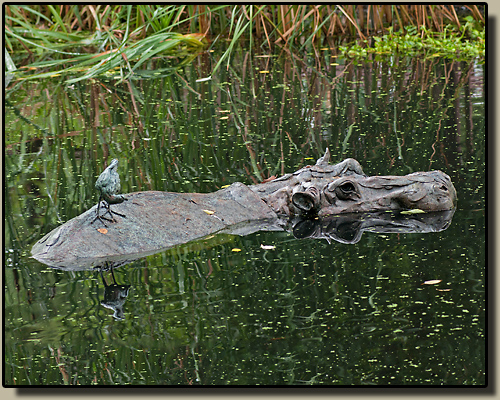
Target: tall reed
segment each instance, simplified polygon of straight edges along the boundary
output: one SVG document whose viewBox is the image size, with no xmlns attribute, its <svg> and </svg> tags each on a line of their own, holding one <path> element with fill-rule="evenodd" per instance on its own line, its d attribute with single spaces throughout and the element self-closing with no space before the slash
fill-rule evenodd
<svg viewBox="0 0 500 400">
<path fill-rule="evenodd" d="M 281 46 L 287 51 L 299 51 L 307 47 L 331 45 L 340 40 L 366 39 L 371 37 L 399 31 L 406 33 L 410 31 L 422 36 L 437 33 L 453 32 L 460 37 L 472 35 L 463 26 L 472 24 L 484 30 L 486 6 L 438 4 L 416 5 L 403 4 L 397 5 L 330 5 L 326 4 L 260 5 L 145 5 L 50 5 L 37 5 L 8 5 L 4 6 L 5 18 L 5 31 L 4 36 L 6 51 L 18 68 L 27 67 L 38 72 L 57 67 L 65 72 L 86 71 L 77 79 L 85 79 L 118 68 L 122 77 L 129 77 L 137 67 L 156 55 L 176 55 L 197 52 L 211 43 L 228 40 L 230 44 L 215 69 L 227 62 L 236 42 L 242 39 L 248 39 L 251 47 L 257 42 L 262 46 Z M 38 77 L 50 76 L 53 71 L 45 75 L 31 75 Z"/>
</svg>

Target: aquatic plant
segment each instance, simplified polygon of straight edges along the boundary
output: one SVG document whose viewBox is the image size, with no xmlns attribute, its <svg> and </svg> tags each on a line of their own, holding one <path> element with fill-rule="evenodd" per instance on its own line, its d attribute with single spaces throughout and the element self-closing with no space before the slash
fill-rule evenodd
<svg viewBox="0 0 500 400">
<path fill-rule="evenodd" d="M 446 26 L 442 32 L 431 31 L 423 26 L 419 29 L 412 27 L 394 33 L 391 28 L 388 34 L 348 45 L 339 47 L 340 52 L 348 57 L 365 59 L 368 54 L 383 55 L 393 55 L 397 53 L 403 55 L 411 55 L 423 54 L 424 58 L 444 57 L 459 60 L 469 60 L 477 57 L 484 61 L 485 53 L 485 30 L 479 29 L 469 17 L 467 23 L 459 28 L 452 25 Z"/>
<path fill-rule="evenodd" d="M 268 48 L 279 46 L 291 53 L 300 53 L 303 49 L 315 51 L 316 56 L 318 46 L 338 47 L 339 41 L 356 38 L 357 44 L 347 49 L 341 46 L 340 52 L 362 55 L 371 51 L 380 54 L 407 49 L 404 43 L 415 42 L 409 49 L 415 51 L 438 45 L 438 54 L 453 55 L 452 47 L 458 44 L 461 57 L 475 57 L 484 55 L 484 42 L 485 6 L 467 5 L 310 5 L 143 5 L 8 5 L 4 6 L 6 59 L 10 62 L 9 73 L 20 78 L 48 78 L 59 72 L 75 74 L 70 83 L 108 73 L 123 79 L 131 77 L 140 66 L 155 57 L 175 56 L 180 58 L 179 65 L 191 62 L 191 55 L 223 41 L 228 41 L 226 50 L 214 67 L 214 71 L 224 65 L 227 69 L 235 44 L 241 39 L 249 40 L 250 48 L 257 46 Z M 370 38 L 376 41 L 374 47 L 367 45 Z"/>
</svg>

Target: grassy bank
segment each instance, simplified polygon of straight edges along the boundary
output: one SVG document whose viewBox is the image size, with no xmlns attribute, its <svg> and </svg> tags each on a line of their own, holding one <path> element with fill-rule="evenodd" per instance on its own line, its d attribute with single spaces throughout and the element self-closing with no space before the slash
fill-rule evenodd
<svg viewBox="0 0 500 400">
<path fill-rule="evenodd" d="M 365 56 L 368 51 L 383 54 L 394 52 L 428 52 L 436 49 L 430 54 L 470 58 L 484 56 L 484 44 L 485 6 L 467 5 L 257 5 L 192 5 L 54 5 L 4 6 L 6 56 L 8 69 L 12 72 L 20 68 L 24 75 L 38 78 L 49 77 L 56 73 L 74 73 L 77 80 L 86 79 L 118 68 L 123 79 L 130 77 L 137 68 L 153 57 L 173 55 L 183 57 L 186 63 L 190 61 L 189 56 L 224 41 L 227 49 L 214 69 L 228 64 L 234 45 L 243 39 L 249 41 L 250 48 L 257 45 L 269 50 L 277 46 L 288 52 L 314 51 L 321 46 L 337 47 L 340 53 L 350 56 Z"/>
</svg>

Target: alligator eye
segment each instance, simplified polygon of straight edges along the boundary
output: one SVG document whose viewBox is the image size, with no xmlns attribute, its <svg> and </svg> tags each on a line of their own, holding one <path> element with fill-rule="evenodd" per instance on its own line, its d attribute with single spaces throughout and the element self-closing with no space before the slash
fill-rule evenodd
<svg viewBox="0 0 500 400">
<path fill-rule="evenodd" d="M 335 191 L 336 194 L 339 199 L 344 200 L 353 199 L 351 198 L 355 196 L 358 197 L 355 186 L 352 182 L 348 181 L 346 181 L 337 187 Z"/>
<path fill-rule="evenodd" d="M 347 182 L 339 186 L 339 189 L 345 194 L 349 194 L 353 192 L 355 192 L 355 188 L 353 184 L 351 182 Z"/>
</svg>

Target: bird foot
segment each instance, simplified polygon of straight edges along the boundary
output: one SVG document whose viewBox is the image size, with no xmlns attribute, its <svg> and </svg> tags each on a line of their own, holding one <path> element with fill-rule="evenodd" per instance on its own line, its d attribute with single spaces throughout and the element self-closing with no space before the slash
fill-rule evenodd
<svg viewBox="0 0 500 400">
<path fill-rule="evenodd" d="M 100 210 L 101 202 L 98 203 L 98 207 L 96 211 L 96 216 L 92 222 L 90 223 L 92 224 L 98 219 L 102 222 L 105 227 L 107 228 L 107 226 L 104 220 L 111 222 L 116 222 L 118 221 L 114 218 L 113 214 L 126 218 L 126 216 L 125 215 L 115 211 L 111 210 L 110 206 L 107 202 L 103 201 L 104 207 L 106 211 L 104 215 L 100 215 Z M 104 216 L 109 213 L 111 217 L 111 219 Z"/>
<path fill-rule="evenodd" d="M 107 211 L 106 212 L 104 215 L 107 213 L 109 213 L 113 221 L 114 222 L 118 222 L 114 219 L 113 214 L 118 215 L 124 218 L 126 218 L 126 216 L 125 215 L 115 211 L 111 210 L 111 206 L 110 204 L 105 202 L 105 207 Z"/>
<path fill-rule="evenodd" d="M 111 222 L 116 222 L 116 220 L 107 218 L 103 216 L 97 215 L 96 216 L 91 222 L 92 225 L 96 220 L 100 220 L 106 228 L 108 227 L 104 221 L 105 220 Z"/>
<path fill-rule="evenodd" d="M 109 213 L 121 216 L 121 217 L 125 218 L 127 217 L 123 214 L 116 212 L 117 211 L 108 210 Z"/>
<path fill-rule="evenodd" d="M 105 214 L 98 217 L 101 218 L 102 218 L 108 221 L 112 222 L 116 222 L 118 221 L 114 218 L 113 214 L 120 216 L 124 218 L 126 218 L 127 217 L 123 214 L 113 211 L 109 209 L 107 209 L 106 213 L 103 213 Z M 111 217 L 111 219 L 110 219 L 103 216 L 107 214 L 109 214 Z"/>
</svg>

